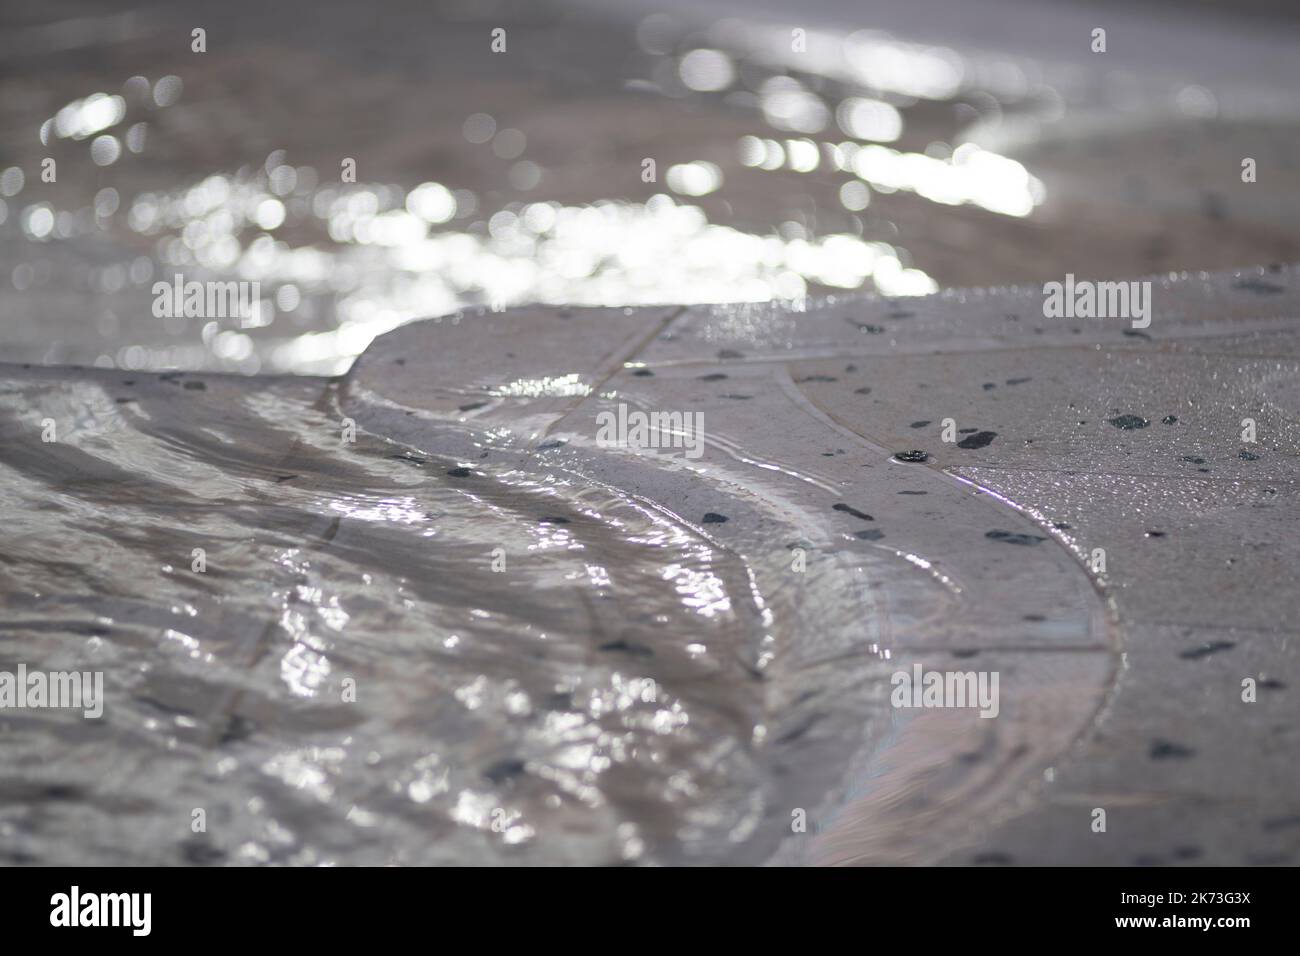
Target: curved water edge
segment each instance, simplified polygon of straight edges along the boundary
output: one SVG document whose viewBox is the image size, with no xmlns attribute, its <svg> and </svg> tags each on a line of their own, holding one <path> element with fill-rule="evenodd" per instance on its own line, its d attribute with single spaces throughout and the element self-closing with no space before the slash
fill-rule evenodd
<svg viewBox="0 0 1300 956">
<path fill-rule="evenodd" d="M 1114 625 L 1080 567 L 1067 554 L 987 553 L 983 521 L 1007 525 L 1006 503 L 985 496 L 973 501 L 960 483 L 937 471 L 892 464 L 890 452 L 830 418 L 804 396 L 781 362 L 750 366 L 738 354 L 716 368 L 703 358 L 684 371 L 656 361 L 653 373 L 638 359 L 652 351 L 642 330 L 654 317 L 631 310 L 575 310 L 556 326 L 546 312 L 486 316 L 466 327 L 417 327 L 392 333 L 374 344 L 342 389 L 343 409 L 364 427 L 426 448 L 465 461 L 504 454 L 514 468 L 558 467 L 656 502 L 745 559 L 771 613 L 769 721 L 793 725 L 795 731 L 761 740 L 775 774 L 788 776 L 787 761 L 801 759 L 802 794 L 776 795 L 770 825 L 786 839 L 773 859 L 782 862 L 920 862 L 939 858 L 1013 806 L 1094 717 L 1113 676 Z M 1002 720 L 901 712 L 889 707 L 890 674 L 914 663 L 966 671 L 981 653 L 1007 676 Z M 595 415 L 620 401 L 637 408 L 705 407 L 708 425 L 704 460 L 599 447 Z M 529 323 L 533 347 L 527 357 L 533 384 L 560 381 L 559 367 L 591 369 L 561 390 L 518 386 L 516 354 L 506 351 L 517 323 Z M 743 389 L 748 402 L 706 402 L 691 390 L 730 375 L 718 387 Z M 658 341 L 689 337 L 690 316 L 678 312 L 659 326 Z M 467 352 L 495 356 L 489 366 L 464 367 L 442 358 Z M 792 814 L 808 820 L 808 834 L 791 835 Z M 807 555 L 809 574 L 796 573 L 795 548 Z M 759 325 L 779 324 L 781 316 L 769 313 Z M 917 790 L 926 791 L 925 807 L 914 805 Z M 1025 644 L 1052 654 L 1023 654 Z M 1007 588 L 1008 577 L 1029 594 Z"/>
<path fill-rule="evenodd" d="M 41 863 L 150 861 L 314 863 L 820 861 L 871 783 L 870 757 L 907 729 L 886 700 L 905 607 L 958 598 L 914 560 L 831 527 L 808 504 L 827 496 L 823 481 L 752 465 L 743 454 L 708 476 L 669 462 L 588 447 L 579 439 L 524 443 L 496 428 L 473 429 L 369 400 L 358 382 L 7 368 L 3 389 L 7 592 L 6 658 L 105 672 L 108 715 L 101 723 L 72 722 L 56 712 L 29 712 L 9 721 L 7 797 L 28 811 L 6 826 L 16 860 Z M 204 836 L 174 825 L 198 807 L 222 823 Z M 63 429 L 56 444 L 30 440 L 49 416 Z M 806 548 L 814 573 L 793 577 L 792 548 Z M 727 522 L 704 523 L 694 502 L 708 502 Z M 806 814 L 814 841 L 791 831 L 794 813 Z M 356 443 L 341 442 L 340 421 L 356 417 Z M 120 838 L 80 841 L 108 821 Z"/>
<path fill-rule="evenodd" d="M 105 671 L 108 715 L 101 725 L 31 711 L 8 721 L 10 771 L 4 789 L 18 802 L 57 791 L 41 815 L 11 832 L 19 853 L 33 863 L 86 862 L 86 847 L 69 836 L 117 807 L 117 829 L 129 841 L 90 844 L 98 861 L 182 859 L 232 862 L 680 862 L 695 859 L 757 860 L 776 837 L 769 815 L 792 801 L 777 793 L 809 792 L 806 756 L 793 751 L 815 719 L 843 730 L 812 698 L 775 706 L 791 683 L 771 680 L 779 642 L 799 620 L 814 632 L 849 614 L 828 579 L 818 582 L 820 619 L 815 629 L 801 598 L 756 586 L 754 567 L 669 510 L 571 470 L 455 463 L 484 453 L 482 436 L 451 441 L 474 455 L 448 454 L 451 435 L 414 448 L 359 431 L 356 444 L 341 445 L 331 385 L 318 381 L 243 382 L 105 372 L 13 372 L 2 397 L 5 405 L 5 512 L 13 517 L 3 553 L 10 572 L 6 657 Z M 210 839 L 167 840 L 170 819 L 185 819 L 195 805 L 222 822 Z M 21 441 L 47 416 L 69 423 L 56 443 Z M 788 787 L 773 766 L 800 767 Z M 356 704 L 343 701 L 347 678 L 355 682 Z M 195 573 L 193 549 L 202 548 L 206 569 Z M 493 569 L 498 547 L 509 566 Z"/>
</svg>

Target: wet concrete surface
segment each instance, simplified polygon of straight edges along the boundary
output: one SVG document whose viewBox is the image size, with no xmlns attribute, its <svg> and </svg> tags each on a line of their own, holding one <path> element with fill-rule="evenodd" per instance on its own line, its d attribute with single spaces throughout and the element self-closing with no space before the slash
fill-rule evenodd
<svg viewBox="0 0 1300 956">
<path fill-rule="evenodd" d="M 1293 20 L 1227 45 L 1261 51 L 1258 76 L 1234 74 L 1238 51 L 1186 65 L 1119 43 L 1107 63 L 1039 48 L 956 43 L 916 10 L 878 23 L 815 5 L 812 56 L 792 60 L 781 18 L 722 21 L 723 7 L 611 14 L 575 4 L 395 4 L 359 23 L 352 8 L 291 3 L 205 12 L 210 52 L 189 52 L 195 10 L 59 3 L 7 13 L 0 51 L 21 69 L 0 75 L 0 356 L 3 660 L 105 671 L 110 706 L 99 724 L 36 711 L 1 718 L 0 849 L 7 863 L 338 863 L 1285 864 L 1297 862 L 1295 579 L 1300 436 L 1300 289 L 1293 263 L 1299 146 L 1284 48 Z M 1041 282 L 1151 276 L 1152 324 L 1045 318 Z M 1000 674 L 999 716 L 891 706 L 890 675 L 913 666 Z M 174 275 L 262 282 L 260 317 L 154 315 L 152 283 Z M 602 446 L 598 415 L 621 407 L 702 415 L 703 455 Z M 907 65 L 901 78 L 857 70 L 861 50 Z M 487 29 L 509 27 L 510 55 L 486 53 Z M 1256 184 L 1239 177 L 1245 149 L 1262 169 Z M 342 157 L 358 160 L 356 183 L 335 181 Z M 39 181 L 44 156 L 58 158 L 58 182 Z M 1180 36 L 1216 37 L 1211 26 L 1179 23 Z M 189 828 L 196 806 L 212 821 L 202 837 Z"/>
<path fill-rule="evenodd" d="M 792 311 L 771 306 L 519 310 L 413 323 L 378 339 L 342 380 L 4 367 L 7 656 L 107 673 L 108 716 L 89 731 L 58 714 L 8 715 L 4 829 L 11 862 L 478 862 L 1077 863 L 1289 863 L 1295 851 L 1293 572 L 1296 562 L 1295 358 L 1264 358 L 1298 305 L 1291 268 L 1157 280 L 1149 338 L 1133 340 L 1104 320 L 1036 334 L 1024 326 L 1035 291 L 953 292 L 906 302 L 853 296 Z M 995 720 L 966 709 L 912 711 L 891 705 L 891 675 L 912 667 L 998 673 L 1002 690 Z M 700 414 L 701 455 L 601 442 L 598 414 L 619 408 Z M 183 822 L 197 805 L 218 821 L 196 843 Z M 959 337 L 937 335 L 954 314 L 966 317 Z M 861 333 L 864 319 L 893 323 L 888 335 Z M 1257 418 L 1255 442 L 1240 435 L 1241 417 Z M 193 574 L 192 547 L 204 548 L 208 569 Z M 1264 275 L 1277 291 L 1261 297 L 1250 284 Z"/>
<path fill-rule="evenodd" d="M 583 311 L 489 316 L 455 327 L 413 326 L 379 340 L 357 368 L 343 402 L 362 422 L 415 442 L 432 425 L 510 434 L 525 446 L 565 441 L 557 454 L 690 520 L 735 510 L 727 496 L 782 509 L 819 559 L 852 565 L 851 586 L 871 594 L 871 616 L 852 628 L 863 649 L 891 661 L 999 669 L 1003 678 L 1004 714 L 995 720 L 895 711 L 870 733 L 807 843 L 787 843 L 779 859 L 839 863 L 915 862 L 1104 864 L 1288 862 L 1297 848 L 1285 822 L 1294 818 L 1293 641 L 1297 436 L 1286 398 L 1300 373 L 1285 348 L 1269 359 L 1296 309 L 1292 269 L 1156 280 L 1156 312 L 1146 338 L 1126 337 L 1113 320 L 1034 331 L 1028 305 L 1039 292 L 951 293 L 906 304 L 861 297 L 812 306 L 805 312 L 729 306 L 611 319 Z M 594 451 L 597 410 L 618 404 L 701 411 L 708 426 L 707 454 L 699 461 Z M 562 398 L 500 389 L 515 373 L 416 360 L 418 337 L 443 338 L 451 356 L 507 348 L 515 325 L 545 331 L 529 358 L 535 379 L 590 383 Z M 731 520 L 708 533 L 759 568 L 790 546 L 768 528 Z M 715 489 L 706 497 L 675 491 L 662 471 L 708 476 Z M 948 417 L 988 442 L 943 442 L 940 421 Z M 889 335 L 862 335 L 854 325 L 873 317 L 890 324 Z M 899 464 L 894 449 L 926 449 L 922 464 Z M 800 586 L 788 567 L 775 567 L 778 578 L 777 591 Z M 1126 430 L 1102 418 L 1126 414 L 1148 424 Z M 1256 442 L 1242 441 L 1243 417 L 1257 419 Z M 570 348 L 606 344 L 595 363 Z M 1263 299 L 1251 286 L 1264 274 L 1276 290 Z M 961 338 L 938 335 L 959 313 Z M 1097 808 L 1108 812 L 1106 832 L 1090 827 Z M 1254 680 L 1258 697 L 1243 701 L 1245 679 Z M 461 413 L 475 394 L 489 404 Z"/>
</svg>

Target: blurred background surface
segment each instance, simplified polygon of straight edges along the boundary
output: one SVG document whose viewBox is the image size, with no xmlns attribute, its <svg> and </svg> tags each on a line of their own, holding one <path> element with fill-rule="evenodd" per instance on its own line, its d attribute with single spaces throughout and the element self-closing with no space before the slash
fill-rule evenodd
<svg viewBox="0 0 1300 956">
<path fill-rule="evenodd" d="M 912 0 L 906 3 L 621 2 L 450 0 L 446 2 L 161 4 L 49 0 L 6 4 L 0 15 L 0 361 L 123 367 L 338 374 L 379 334 L 412 319 L 535 302 L 601 305 L 788 299 L 866 289 L 903 297 L 947 288 L 1230 268 L 1296 259 L 1300 163 L 1296 8 L 1284 3 L 1159 3 Z M 257 281 L 262 301 L 256 316 L 155 316 L 155 283 L 184 279 Z M 1256 160 L 1258 182 L 1242 182 L 1241 162 Z M 191 50 L 193 28 L 206 30 L 206 53 Z M 1106 52 L 1092 52 L 1094 27 L 1106 29 Z M 495 28 L 505 29 L 505 52 L 491 50 Z M 55 160 L 55 181 L 42 180 L 44 159 Z"/>
</svg>

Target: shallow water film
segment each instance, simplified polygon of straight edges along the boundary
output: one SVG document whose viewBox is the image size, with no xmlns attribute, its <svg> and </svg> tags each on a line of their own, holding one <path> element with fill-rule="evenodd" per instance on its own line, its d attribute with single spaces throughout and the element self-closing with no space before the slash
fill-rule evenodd
<svg viewBox="0 0 1300 956">
<path fill-rule="evenodd" d="M 5 716 L 8 799 L 43 801 L 40 820 L 8 825 L 10 861 L 197 862 L 375 863 L 672 861 L 727 853 L 768 812 L 771 757 L 753 747 L 765 733 L 764 655 L 771 655 L 773 611 L 751 582 L 745 563 L 663 511 L 626 494 L 549 471 L 533 475 L 429 457 L 366 437 L 341 451 L 330 387 L 316 381 L 267 381 L 252 391 L 231 382 L 86 374 L 7 381 L 3 393 L 6 441 L 24 428 L 24 410 L 37 406 L 75 425 L 56 442 L 14 448 L 5 461 L 7 652 L 20 660 L 77 660 L 106 674 L 111 716 L 51 762 L 51 736 L 63 722 L 37 710 Z M 201 838 L 171 840 L 167 817 L 185 818 L 196 800 L 227 835 L 216 846 Z M 131 842 L 96 847 L 106 825 Z"/>
<path fill-rule="evenodd" d="M 1294 727 L 1296 518 L 1300 492 L 1300 346 L 1298 20 L 1281 4 L 1204 4 L 1177 18 L 1164 3 L 915 0 L 868 11 L 850 3 L 391 2 L 362 17 L 348 4 L 59 3 L 0 12 L 0 864 L 79 865 L 1285 864 L 1300 861 Z M 1126 836 L 1104 840 L 1108 811 Z"/>
</svg>

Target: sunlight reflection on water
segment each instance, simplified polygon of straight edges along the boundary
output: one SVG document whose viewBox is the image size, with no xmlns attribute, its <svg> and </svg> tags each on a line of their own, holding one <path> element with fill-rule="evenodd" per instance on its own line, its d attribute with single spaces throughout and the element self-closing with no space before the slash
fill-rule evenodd
<svg viewBox="0 0 1300 956">
<path fill-rule="evenodd" d="M 706 109 L 756 108 L 775 136 L 744 135 L 731 143 L 728 167 L 702 159 L 642 169 L 642 182 L 660 182 L 668 188 L 641 201 L 612 196 L 577 205 L 549 200 L 493 202 L 480 190 L 432 180 L 413 185 L 333 180 L 334 172 L 292 162 L 285 150 L 274 150 L 260 165 L 205 172 L 178 188 L 127 193 L 107 185 L 80 209 L 34 198 L 31 174 L 15 166 L 0 175 L 0 229 L 16 230 L 33 247 L 108 234 L 117 249 L 141 250 L 109 262 L 76 265 L 76 283 L 102 295 L 121 295 L 131 312 L 176 280 L 259 282 L 261 299 L 250 315 L 158 314 L 159 335 L 149 340 L 120 335 L 115 314 L 100 316 L 99 333 L 118 342 L 94 361 L 103 368 L 207 367 L 242 372 L 342 373 L 376 336 L 417 318 L 529 303 L 614 305 L 795 300 L 821 290 L 872 288 L 892 296 L 928 294 L 938 286 L 895 241 L 842 231 L 820 233 L 795 221 L 773 222 L 765 233 L 715 223 L 693 198 L 728 195 L 729 168 L 835 175 L 844 222 L 865 212 L 874 192 L 910 192 L 939 206 L 970 204 L 1007 217 L 1024 217 L 1044 200 L 1044 187 L 1020 163 L 967 143 L 925 154 L 889 147 L 905 133 L 909 103 L 955 95 L 969 72 L 955 52 L 916 48 L 873 33 L 816 42 L 798 63 L 799 75 L 784 75 L 770 35 L 724 20 L 710 34 L 718 45 L 658 54 L 651 85 L 662 94 L 697 96 Z M 187 112 L 183 79 L 169 74 L 155 80 L 133 75 L 118 92 L 97 91 L 66 104 L 40 126 L 41 142 L 90 140 L 92 162 L 107 167 L 149 152 L 166 134 L 161 114 Z M 461 132 L 466 145 L 514 162 L 506 174 L 513 191 L 545 194 L 550 172 L 529 158 L 525 134 L 480 111 L 466 117 Z M 58 283 L 40 261 L 15 268 L 14 285 L 38 290 Z M 654 48 L 655 17 L 650 17 L 638 33 L 646 50 Z M 813 89 L 836 77 L 844 94 Z"/>
</svg>

